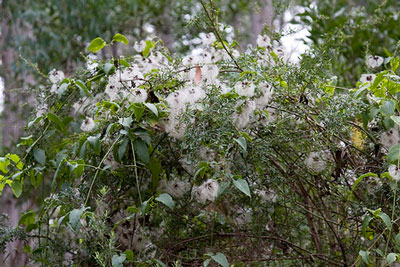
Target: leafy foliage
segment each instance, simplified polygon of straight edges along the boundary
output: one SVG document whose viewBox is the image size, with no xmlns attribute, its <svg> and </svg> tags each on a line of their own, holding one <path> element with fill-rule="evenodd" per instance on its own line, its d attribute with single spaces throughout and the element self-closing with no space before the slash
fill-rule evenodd
<svg viewBox="0 0 400 267">
<path fill-rule="evenodd" d="M 66 77 L 58 71 L 52 71 L 37 97 L 40 104 L 27 126 L 28 134 L 19 141 L 19 154 L 8 154 L 0 160 L 2 188 L 10 185 L 16 197 L 33 192 L 41 185 L 43 201 L 38 210 L 28 210 L 22 214 L 17 228 L 11 231 L 25 230 L 22 235 L 10 234 L 2 243 L 18 238 L 35 239 L 33 247 L 26 250 L 32 262 L 50 266 L 58 265 L 119 266 L 130 263 L 142 266 L 176 264 L 207 265 L 213 262 L 223 266 L 268 262 L 274 266 L 299 264 L 341 266 L 363 263 L 370 265 L 391 264 L 397 260 L 399 251 L 397 192 L 400 178 L 398 144 L 400 140 L 397 121 L 400 111 L 398 101 L 400 89 L 397 57 L 372 58 L 381 69 L 361 77 L 355 88 L 339 88 L 331 81 L 330 64 L 319 50 L 306 54 L 298 64 L 285 62 L 283 51 L 266 36 L 261 36 L 257 45 L 242 53 L 236 49 L 236 43 L 224 40 L 216 23 L 217 10 L 202 2 L 213 32 L 206 35 L 202 41 L 200 54 L 190 54 L 182 58 L 172 54 L 157 40 L 148 40 L 135 44 L 136 54 L 123 58 L 96 61 L 96 66 Z M 125 36 L 117 34 L 112 38 L 95 38 L 86 51 L 95 52 L 114 42 L 128 42 Z"/>
</svg>

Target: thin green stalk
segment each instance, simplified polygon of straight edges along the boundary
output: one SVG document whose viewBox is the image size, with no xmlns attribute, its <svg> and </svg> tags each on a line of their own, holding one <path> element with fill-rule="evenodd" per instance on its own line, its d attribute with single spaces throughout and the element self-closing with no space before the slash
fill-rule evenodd
<svg viewBox="0 0 400 267">
<path fill-rule="evenodd" d="M 393 222 L 395 213 L 396 200 L 397 192 L 397 179 L 396 182 L 396 187 L 394 191 L 394 193 L 392 207 L 391 222 Z M 393 228 L 392 226 L 389 230 L 389 233 L 385 248 L 384 257 L 382 264 L 383 267 L 384 265 L 386 260 L 388 247 L 391 239 L 392 229 Z"/>
<path fill-rule="evenodd" d="M 85 206 L 87 205 L 90 195 L 92 189 L 95 181 L 100 170 L 100 168 L 104 161 L 107 157 L 109 153 L 110 153 L 114 146 L 119 140 L 121 136 L 118 136 L 118 137 L 113 143 L 110 147 L 109 149 L 102 159 L 97 167 L 97 169 L 94 177 L 91 184 L 88 192 L 87 195 L 85 202 Z"/>
<path fill-rule="evenodd" d="M 135 177 L 136 180 L 138 193 L 140 203 L 141 205 L 142 201 L 140 190 L 138 177 L 137 168 L 135 153 L 134 146 L 133 147 L 133 143 L 132 141 L 130 142 L 131 144 L 132 151 L 134 163 Z"/>
</svg>

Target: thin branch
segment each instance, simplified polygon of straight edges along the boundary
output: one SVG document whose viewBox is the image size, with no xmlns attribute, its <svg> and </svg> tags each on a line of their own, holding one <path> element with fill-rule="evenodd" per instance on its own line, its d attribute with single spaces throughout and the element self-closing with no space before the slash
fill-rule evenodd
<svg viewBox="0 0 400 267">
<path fill-rule="evenodd" d="M 228 54 L 233 61 L 237 68 L 242 72 L 243 72 L 243 70 L 240 66 L 236 60 L 233 56 L 231 52 L 227 48 L 219 33 L 218 27 L 219 26 L 214 24 L 214 20 L 213 20 L 204 3 L 203 0 L 200 0 L 200 2 L 210 22 L 218 40 L 220 41 L 224 49 Z M 210 4 L 211 2 L 211 0 L 210 0 Z"/>
</svg>

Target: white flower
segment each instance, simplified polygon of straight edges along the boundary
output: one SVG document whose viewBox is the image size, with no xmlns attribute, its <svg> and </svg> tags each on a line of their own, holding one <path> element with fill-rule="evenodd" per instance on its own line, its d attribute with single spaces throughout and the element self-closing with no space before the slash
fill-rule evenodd
<svg viewBox="0 0 400 267">
<path fill-rule="evenodd" d="M 135 50 L 140 53 L 143 52 L 146 47 L 146 43 L 145 40 L 141 40 L 140 42 L 135 42 L 134 47 Z"/>
<path fill-rule="evenodd" d="M 399 132 L 396 126 L 388 131 L 381 134 L 380 139 L 381 144 L 387 148 L 389 148 L 388 149 L 394 145 L 399 143 L 400 139 Z"/>
<path fill-rule="evenodd" d="M 118 74 L 116 73 L 110 76 L 109 75 L 108 83 L 106 87 L 105 92 L 109 97 L 111 101 L 113 101 L 119 99 L 119 95 L 123 86 L 121 82 L 119 80 L 119 71 Z"/>
<path fill-rule="evenodd" d="M 255 86 L 253 83 L 246 80 L 244 81 L 240 81 L 235 84 L 235 91 L 238 95 L 243 96 L 251 97 L 254 96 Z"/>
<path fill-rule="evenodd" d="M 319 173 L 325 170 L 327 166 L 328 160 L 332 159 L 331 158 L 329 151 L 325 150 L 326 151 L 312 152 L 309 155 L 305 160 L 305 165 L 312 171 L 316 173 Z"/>
<path fill-rule="evenodd" d="M 58 87 L 58 85 L 57 84 L 53 84 L 50 91 L 51 93 L 55 93 L 57 91 Z"/>
<path fill-rule="evenodd" d="M 183 91 L 179 90 L 170 94 L 165 100 L 168 104 L 169 108 L 171 109 L 171 113 L 175 113 L 175 114 L 182 110 L 185 106 L 186 96 L 188 92 L 187 91 Z"/>
<path fill-rule="evenodd" d="M 64 73 L 62 71 L 58 71 L 54 69 L 53 70 L 49 72 L 49 78 L 52 84 L 57 84 L 61 82 L 64 78 Z"/>
<path fill-rule="evenodd" d="M 261 96 L 255 99 L 256 107 L 258 109 L 262 109 L 270 102 L 272 94 L 273 94 L 273 89 L 270 84 L 269 84 L 265 82 L 258 85 L 258 89 L 259 87 L 261 91 Z"/>
<path fill-rule="evenodd" d="M 257 40 L 257 42 L 256 40 L 258 46 L 260 47 L 269 48 L 269 50 L 272 46 L 271 47 L 271 42 L 270 38 L 266 35 L 258 35 Z"/>
<path fill-rule="evenodd" d="M 213 150 L 207 147 L 203 147 L 205 146 L 201 147 L 199 152 L 199 156 L 202 160 L 210 162 L 215 160 L 216 154 L 217 153 Z"/>
<path fill-rule="evenodd" d="M 235 219 L 236 223 L 240 226 L 242 225 L 246 225 L 250 223 L 252 219 L 252 211 L 250 210 L 242 209 L 238 209 L 237 213 L 235 217 Z"/>
<path fill-rule="evenodd" d="M 186 88 L 183 92 L 183 95 L 182 100 L 184 104 L 188 103 L 192 104 L 204 98 L 205 98 L 206 94 L 204 90 L 199 86 L 194 86 Z"/>
<path fill-rule="evenodd" d="M 284 51 L 282 47 L 278 47 L 274 49 L 275 54 L 280 58 L 284 58 L 285 54 L 284 55 Z"/>
<path fill-rule="evenodd" d="M 276 110 L 272 108 L 268 108 L 266 111 L 264 110 L 261 115 L 260 113 L 259 121 L 262 125 L 266 127 L 267 126 L 272 122 L 274 122 L 276 119 L 276 113 L 275 115 Z"/>
<path fill-rule="evenodd" d="M 203 66 L 201 70 L 202 70 L 202 75 L 207 81 L 207 82 L 211 83 L 215 82 L 217 77 L 218 77 L 219 71 L 219 70 L 218 66 L 213 64 L 214 65 L 207 65 Z"/>
<path fill-rule="evenodd" d="M 174 179 L 176 180 L 169 181 L 164 191 L 169 194 L 173 197 L 175 198 L 179 198 L 183 197 L 186 192 L 188 192 L 189 188 L 190 188 L 190 184 L 187 182 Z"/>
<path fill-rule="evenodd" d="M 276 192 L 272 190 L 263 190 L 257 189 L 253 191 L 255 192 L 254 193 L 260 196 L 261 200 L 263 200 L 265 202 L 276 202 L 276 200 L 278 196 Z"/>
<path fill-rule="evenodd" d="M 37 117 L 39 117 L 43 115 L 48 112 L 48 105 L 45 103 L 44 103 L 39 106 L 38 107 L 36 111 L 37 111 L 36 116 Z"/>
<path fill-rule="evenodd" d="M 390 165 L 388 169 L 388 171 L 391 177 L 397 181 L 400 181 L 400 168 L 398 166 L 394 165 Z"/>
<path fill-rule="evenodd" d="M 213 44 L 216 40 L 216 38 L 214 34 L 215 33 L 210 32 L 210 33 L 202 35 L 201 37 L 203 45 L 205 46 L 209 46 Z"/>
<path fill-rule="evenodd" d="M 374 80 L 376 76 L 375 74 L 362 74 L 360 78 L 360 80 L 363 84 L 369 82 L 369 83 L 373 83 Z"/>
<path fill-rule="evenodd" d="M 148 96 L 147 91 L 143 89 L 135 89 L 137 90 L 133 90 L 129 95 L 129 101 L 135 103 L 142 103 L 146 101 Z"/>
<path fill-rule="evenodd" d="M 95 127 L 95 123 L 93 119 L 89 117 L 86 117 L 86 119 L 82 121 L 82 123 L 80 129 L 85 132 L 89 132 L 93 130 Z"/>
<path fill-rule="evenodd" d="M 182 61 L 182 64 L 187 67 L 193 66 L 198 64 L 203 60 L 201 56 L 197 55 L 191 55 L 184 57 Z"/>
<path fill-rule="evenodd" d="M 384 59 L 382 57 L 378 56 L 373 56 L 371 55 L 367 57 L 366 63 L 369 68 L 376 68 L 382 65 L 384 61 Z"/>
<path fill-rule="evenodd" d="M 168 134 L 178 140 L 182 140 L 183 139 L 186 128 L 186 124 L 185 124 L 177 119 L 175 114 L 169 114 L 171 115 L 162 122 L 163 126 Z"/>
<path fill-rule="evenodd" d="M 119 79 L 119 81 L 125 82 L 129 81 L 132 82 L 127 84 L 131 86 L 134 87 L 135 87 L 140 85 L 144 83 L 144 77 L 142 73 L 137 69 L 132 67 L 130 67 L 121 72 L 116 72 L 117 79 Z"/>
<path fill-rule="evenodd" d="M 233 119 L 238 129 L 242 129 L 246 127 L 249 123 L 252 118 L 253 118 L 254 112 L 256 108 L 256 103 L 253 101 L 246 101 L 244 105 L 242 107 L 241 113 L 237 114 L 238 113 L 234 114 Z"/>
<path fill-rule="evenodd" d="M 197 200 L 202 203 L 204 203 L 208 200 L 212 202 L 215 201 L 218 192 L 219 186 L 218 182 L 212 179 L 208 179 L 208 180 L 198 187 L 193 187 L 193 189 L 192 193 Z"/>
</svg>

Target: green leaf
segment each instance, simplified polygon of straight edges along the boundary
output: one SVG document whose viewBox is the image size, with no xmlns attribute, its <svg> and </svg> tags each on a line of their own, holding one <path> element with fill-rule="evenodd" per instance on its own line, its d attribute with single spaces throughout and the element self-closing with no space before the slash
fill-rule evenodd
<svg viewBox="0 0 400 267">
<path fill-rule="evenodd" d="M 136 139 L 134 142 L 134 148 L 135 152 L 140 160 L 147 165 L 148 163 L 149 165 L 149 156 L 147 144 L 142 140 L 140 139 Z"/>
<path fill-rule="evenodd" d="M 396 71 L 399 66 L 400 60 L 398 57 L 395 57 L 391 59 L 390 64 L 391 67 L 393 72 L 397 72 Z"/>
<path fill-rule="evenodd" d="M 82 209 L 76 209 L 72 210 L 69 214 L 69 224 L 71 228 L 75 231 L 78 231 L 81 225 L 80 222 L 81 217 L 83 213 L 86 209 L 84 208 L 80 208 Z"/>
<path fill-rule="evenodd" d="M 128 143 L 129 143 L 129 139 L 128 138 L 124 138 L 121 144 L 119 145 L 118 150 L 118 157 L 119 161 L 121 161 L 126 151 Z"/>
<path fill-rule="evenodd" d="M 394 113 L 396 104 L 393 100 L 385 100 L 387 101 L 383 101 L 382 104 L 381 110 L 383 114 L 388 115 L 392 115 Z"/>
<path fill-rule="evenodd" d="M 390 118 L 386 117 L 388 118 L 386 118 L 382 121 L 385 129 L 388 131 L 394 127 L 395 125 L 394 121 Z"/>
<path fill-rule="evenodd" d="M 23 166 L 23 163 L 21 161 L 19 156 L 15 154 L 8 154 L 8 158 L 16 164 L 16 167 L 20 170 L 22 170 Z"/>
<path fill-rule="evenodd" d="M 134 130 L 134 134 L 137 138 L 138 137 L 144 141 L 145 141 L 148 146 L 149 146 L 151 142 L 151 138 L 148 131 L 146 129 L 139 127 Z"/>
<path fill-rule="evenodd" d="M 83 82 L 80 80 L 76 80 L 75 83 L 80 90 L 85 94 L 90 97 L 91 95 L 88 89 L 84 83 L 85 82 Z"/>
<path fill-rule="evenodd" d="M 101 149 L 100 140 L 99 142 L 100 136 L 100 134 L 99 134 L 95 136 L 91 136 L 87 138 L 87 140 L 89 143 L 89 144 L 93 149 L 96 155 L 100 155 Z"/>
<path fill-rule="evenodd" d="M 58 97 L 61 97 L 67 90 L 70 84 L 71 83 L 63 83 L 58 87 L 57 92 Z"/>
<path fill-rule="evenodd" d="M 163 262 L 157 259 L 153 259 L 153 263 L 154 261 L 157 265 L 155 266 L 160 267 L 167 267 Z"/>
<path fill-rule="evenodd" d="M 369 253 L 370 252 L 361 250 L 360 249 L 359 254 L 364 262 L 367 264 L 370 264 L 369 257 Z"/>
<path fill-rule="evenodd" d="M 137 213 L 141 211 L 137 208 L 138 207 L 133 206 L 128 207 L 126 210 L 128 213 Z"/>
<path fill-rule="evenodd" d="M 38 188 L 42 181 L 42 177 L 43 179 L 41 172 L 35 173 L 35 172 L 33 169 L 30 173 L 30 181 L 33 187 L 36 189 Z"/>
<path fill-rule="evenodd" d="M 129 67 L 130 67 L 129 63 L 124 59 L 120 58 L 122 59 L 119 59 L 119 64 L 123 66 L 128 68 Z"/>
<path fill-rule="evenodd" d="M 165 193 L 161 194 L 155 199 L 155 200 L 160 202 L 167 206 L 168 207 L 172 210 L 174 209 L 175 203 L 171 196 L 169 194 Z"/>
<path fill-rule="evenodd" d="M 229 187 L 230 183 L 231 182 L 228 182 L 224 181 L 226 182 L 221 182 L 219 185 L 217 194 L 217 198 L 219 198 L 226 190 Z"/>
<path fill-rule="evenodd" d="M 153 42 L 150 40 L 146 40 L 145 43 L 146 41 L 146 46 L 143 52 L 142 53 L 144 57 L 147 57 L 150 53 L 151 49 L 155 46 L 155 42 Z"/>
<path fill-rule="evenodd" d="M 389 265 L 395 262 L 397 258 L 397 254 L 395 253 L 389 253 L 386 258 L 386 260 Z"/>
<path fill-rule="evenodd" d="M 123 267 L 123 263 L 126 259 L 126 254 L 116 255 L 118 254 L 114 255 L 113 254 L 112 261 L 112 266 L 115 267 Z"/>
<path fill-rule="evenodd" d="M 362 222 L 362 234 L 365 236 L 366 231 L 370 222 L 373 218 L 372 216 L 368 215 L 366 215 Z"/>
<path fill-rule="evenodd" d="M 141 203 L 141 207 L 140 207 L 142 214 L 143 215 L 147 214 L 150 210 L 152 201 L 153 201 L 154 196 L 151 197 L 147 200 Z"/>
<path fill-rule="evenodd" d="M 351 190 L 353 192 L 357 186 L 364 178 L 369 177 L 378 177 L 378 175 L 374 173 L 370 172 L 365 174 L 364 174 L 357 178 L 354 183 Z"/>
<path fill-rule="evenodd" d="M 229 267 L 229 263 L 225 255 L 219 252 L 218 251 L 215 255 L 211 254 L 205 254 L 208 255 L 215 261 L 219 264 L 224 267 Z"/>
<path fill-rule="evenodd" d="M 28 226 L 30 224 L 36 223 L 35 222 L 36 215 L 34 211 L 30 210 L 21 214 L 20 220 L 19 218 L 18 226 L 22 224 L 26 226 Z"/>
<path fill-rule="evenodd" d="M 156 115 L 157 118 L 158 116 L 158 112 L 157 108 L 154 104 L 150 103 L 144 103 L 144 105 Z"/>
<path fill-rule="evenodd" d="M 200 176 L 202 179 L 209 168 L 209 163 L 204 161 L 201 161 L 199 164 L 199 165 L 195 174 L 194 175 L 193 179 L 195 180 L 197 176 Z"/>
<path fill-rule="evenodd" d="M 207 259 L 203 262 L 203 266 L 206 267 L 208 266 L 211 260 L 209 257 L 208 259 Z"/>
<path fill-rule="evenodd" d="M 50 112 L 47 114 L 47 118 L 55 124 L 56 124 L 56 125 L 60 131 L 64 132 L 66 134 L 67 132 L 64 125 L 61 120 L 58 116 Z"/>
<path fill-rule="evenodd" d="M 240 137 L 237 139 L 235 138 L 234 140 L 238 143 L 245 153 L 246 151 L 247 153 L 247 146 L 246 139 L 244 137 Z"/>
<path fill-rule="evenodd" d="M 235 186 L 237 188 L 245 194 L 250 197 L 251 197 L 251 195 L 249 187 L 247 181 L 243 179 L 239 178 L 240 179 L 232 179 Z"/>
<path fill-rule="evenodd" d="M 20 197 L 20 196 L 22 193 L 22 182 L 18 180 L 14 180 L 13 182 L 12 180 L 12 186 L 11 186 L 13 193 L 16 198 Z"/>
<path fill-rule="evenodd" d="M 67 214 L 61 217 L 57 220 L 57 232 L 58 230 L 61 225 L 67 218 L 69 214 Z"/>
<path fill-rule="evenodd" d="M 86 158 L 88 143 L 87 139 L 82 145 L 79 151 L 79 157 L 84 159 L 85 158 Z"/>
<path fill-rule="evenodd" d="M 142 104 L 138 103 L 135 103 L 130 106 L 130 109 L 133 109 L 134 114 L 137 121 L 139 121 L 143 114 L 145 109 L 144 108 Z"/>
<path fill-rule="evenodd" d="M 386 159 L 389 163 L 393 164 L 397 164 L 399 158 L 400 148 L 400 144 L 396 144 L 390 148 L 388 154 L 387 153 Z"/>
<path fill-rule="evenodd" d="M 376 88 L 381 82 L 385 77 L 386 73 L 387 72 L 382 72 L 378 74 L 374 80 L 373 85 L 372 83 L 372 88 Z"/>
<path fill-rule="evenodd" d="M 98 37 L 93 40 L 92 40 L 87 49 L 87 52 L 91 52 L 95 53 L 99 51 L 105 47 L 106 43 L 102 38 Z"/>
<path fill-rule="evenodd" d="M 119 121 L 120 124 L 126 127 L 130 127 L 130 126 L 132 122 L 133 121 L 131 117 L 128 117 L 124 118 L 120 118 Z"/>
<path fill-rule="evenodd" d="M 400 125 L 400 116 L 395 116 L 393 115 L 389 117 L 398 125 L 399 127 Z"/>
<path fill-rule="evenodd" d="M 126 36 L 125 36 L 121 34 L 117 33 L 118 34 L 115 34 L 112 40 L 114 42 L 121 42 L 127 45 L 129 44 L 129 41 Z"/>
<path fill-rule="evenodd" d="M 4 172 L 2 173 L 7 173 L 9 172 L 8 167 L 9 163 L 10 165 L 10 160 L 4 157 L 0 157 L 0 171 Z"/>
<path fill-rule="evenodd" d="M 396 244 L 396 245 L 400 245 L 400 233 L 398 233 L 395 238 Z"/>
<path fill-rule="evenodd" d="M 46 155 L 44 150 L 43 149 L 35 148 L 34 147 L 33 154 L 34 158 L 36 161 L 42 165 L 45 165 L 46 163 Z"/>
<path fill-rule="evenodd" d="M 390 218 L 386 213 L 382 212 L 381 211 L 378 215 L 378 217 L 380 217 L 383 221 L 388 229 L 391 230 L 392 226 L 392 223 Z"/>
<path fill-rule="evenodd" d="M 134 254 L 133 251 L 128 249 L 129 250 L 127 250 L 123 253 L 126 255 L 126 259 L 130 262 L 133 262 L 134 258 Z"/>
<path fill-rule="evenodd" d="M 109 62 L 107 62 L 104 66 L 103 68 L 105 73 L 108 75 L 115 70 L 115 68 L 114 64 L 113 64 Z"/>
</svg>

